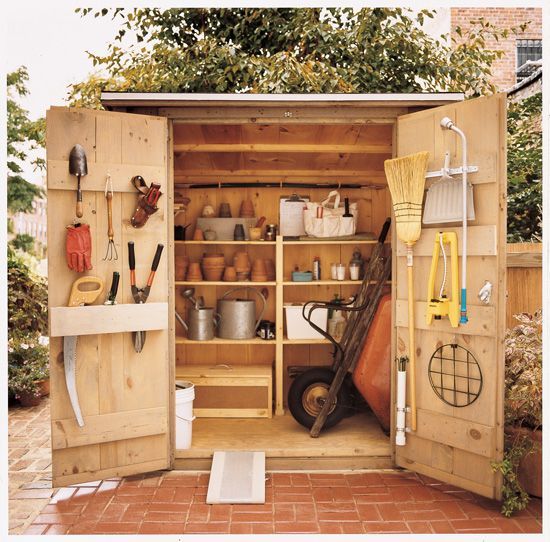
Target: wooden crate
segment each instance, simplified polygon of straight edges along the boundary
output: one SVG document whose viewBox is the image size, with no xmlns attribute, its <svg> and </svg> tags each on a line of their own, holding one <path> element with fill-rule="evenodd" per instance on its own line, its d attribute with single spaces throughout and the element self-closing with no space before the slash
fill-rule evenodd
<svg viewBox="0 0 550 542">
<path fill-rule="evenodd" d="M 176 367 L 176 380 L 184 380 L 192 382 L 195 386 L 195 400 L 194 415 L 198 417 L 229 417 L 233 418 L 246 417 L 272 417 L 272 367 L 268 365 L 237 366 L 223 365 L 212 366 L 206 365 L 189 365 Z M 242 394 L 234 393 L 239 389 L 250 391 L 247 395 L 250 399 L 259 398 L 258 406 L 241 406 Z M 211 401 L 217 395 L 213 392 L 216 388 L 221 389 L 223 396 L 220 401 L 223 405 L 201 407 L 201 401 Z M 200 394 L 208 388 L 208 394 Z M 259 390 L 259 392 L 254 393 L 254 389 Z"/>
</svg>

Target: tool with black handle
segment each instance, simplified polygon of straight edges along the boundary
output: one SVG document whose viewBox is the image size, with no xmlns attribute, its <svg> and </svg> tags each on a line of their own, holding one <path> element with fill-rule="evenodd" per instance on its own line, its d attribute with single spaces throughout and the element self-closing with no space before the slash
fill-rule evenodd
<svg viewBox="0 0 550 542">
<path fill-rule="evenodd" d="M 158 244 L 149 275 L 146 286 L 143 288 L 138 288 L 136 285 L 135 274 L 135 262 L 134 241 L 128 242 L 131 289 L 135 303 L 141 304 L 146 302 L 156 273 L 164 246 L 163 244 Z M 141 352 L 145 343 L 146 335 L 146 331 L 136 331 L 132 333 L 134 348 L 137 353 Z"/>
<path fill-rule="evenodd" d="M 112 305 L 116 304 L 116 298 L 118 290 L 120 275 L 116 270 L 113 274 L 112 280 L 111 287 L 106 300 L 105 299 L 104 305 Z"/>
<path fill-rule="evenodd" d="M 353 217 L 353 216 L 350 211 L 349 197 L 348 199 L 347 196 L 344 200 L 345 207 L 345 211 L 343 217 Z"/>
</svg>

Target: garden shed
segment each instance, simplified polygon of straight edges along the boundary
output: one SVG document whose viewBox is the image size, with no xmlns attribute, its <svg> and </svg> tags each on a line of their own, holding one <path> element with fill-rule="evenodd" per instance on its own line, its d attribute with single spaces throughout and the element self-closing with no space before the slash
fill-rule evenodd
<svg viewBox="0 0 550 542">
<path fill-rule="evenodd" d="M 215 450 L 265 450 L 268 469 L 330 470 L 403 467 L 493 498 L 500 498 L 500 480 L 490 463 L 503 457 L 503 426 L 506 238 L 506 97 L 502 94 L 464 101 L 462 94 L 234 95 L 102 93 L 105 111 L 52 107 L 47 115 L 49 296 L 51 351 L 51 395 L 53 482 L 57 486 L 160 469 L 208 469 Z M 476 219 L 468 222 L 468 323 L 453 328 L 446 317 L 426 323 L 428 284 L 435 234 L 443 229 L 458 234 L 458 260 L 462 259 L 459 225 L 426 224 L 414 248 L 417 428 L 406 433 L 406 445 L 395 446 L 395 405 L 390 435 L 386 435 L 370 413 L 358 413 L 314 439 L 288 414 L 286 400 L 290 380 L 289 367 L 331 365 L 331 348 L 324 339 L 290 339 L 285 328 L 284 303 L 352 296 L 360 281 L 329 279 L 331 262 L 348 262 L 357 248 L 367 260 L 376 240 L 363 237 L 353 240 L 287 239 L 279 235 L 270 240 L 195 240 L 193 233 L 206 205 L 217 211 L 221 203 L 228 203 L 235 217 L 243 200 L 253 201 L 254 218 L 265 217 L 267 224 L 279 224 L 280 198 L 294 193 L 321 202 L 333 186 L 358 206 L 357 231 L 378 234 L 393 208 L 384 169 L 384 160 L 421 151 L 429 151 L 428 172 L 441 171 L 448 152 L 452 169 L 462 165 L 461 139 L 439 124 L 446 116 L 467 135 Z M 263 292 L 267 299 L 263 318 L 275 322 L 275 338 L 191 340 L 174 314 L 186 315 L 189 302 L 180 294 L 191 286 L 210 308 L 229 290 L 243 286 L 240 281 L 189 280 L 177 270 L 182 260 L 198 262 L 204 254 L 222 254 L 227 262 L 239 251 L 274 262 L 274 276 L 245 283 Z M 82 177 L 83 221 L 90 225 L 93 269 L 86 272 L 109 282 L 114 271 L 120 272 L 118 303 L 67 307 L 72 283 L 80 276 L 66 266 L 64 229 L 73 222 L 76 179 L 69 171 L 69 152 L 80 143 L 87 155 L 87 174 Z M 435 350 L 451 343 L 475 356 L 483 381 L 478 398 L 462 407 L 442 401 L 430 380 L 429 365 Z M 406 248 L 393 227 L 386 243 L 392 257 L 391 290 L 391 360 L 408 353 Z M 193 444 L 188 450 L 175 447 L 175 381 L 191 380 L 196 386 Z M 137 192 L 130 179 L 138 176 L 161 185 L 158 209 L 141 229 L 133 228 L 130 220 L 136 208 Z M 75 421 L 65 378 L 63 338 L 77 336 L 76 385 L 84 426 Z M 158 243 L 165 245 L 147 303 L 135 303 L 131 290 L 127 242 L 134 241 L 136 285 L 145 284 Z M 112 234 L 119 259 L 103 260 L 108 238 L 108 208 L 105 190 L 108 175 L 112 182 Z M 300 284 L 290 279 L 294 268 L 307 269 L 318 256 L 322 280 Z M 147 331 L 142 351 L 136 353 L 131 332 Z M 493 287 L 487 304 L 476 296 L 487 280 Z M 392 362 L 392 406 L 395 402 L 396 366 Z M 183 239 L 175 237 L 176 226 L 188 226 Z M 427 187 L 438 179 L 429 177 Z"/>
</svg>

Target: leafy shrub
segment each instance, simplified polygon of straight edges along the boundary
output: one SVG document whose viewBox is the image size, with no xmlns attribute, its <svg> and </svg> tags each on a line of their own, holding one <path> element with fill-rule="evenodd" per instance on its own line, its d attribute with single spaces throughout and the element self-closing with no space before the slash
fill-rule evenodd
<svg viewBox="0 0 550 542">
<path fill-rule="evenodd" d="M 511 103 L 508 110 L 508 140 L 507 145 L 508 155 L 507 159 L 508 179 L 508 242 L 541 241 L 542 233 L 542 128 L 541 124 L 542 108 L 542 94 L 540 92 L 519 102 Z"/>
<path fill-rule="evenodd" d="M 542 311 L 537 311 L 532 315 L 525 313 L 514 316 L 521 323 L 507 331 L 505 341 L 505 356 L 506 360 L 505 375 L 505 424 L 510 425 L 528 427 L 535 430 L 542 426 Z"/>
<path fill-rule="evenodd" d="M 32 272 L 21 256 L 20 256 L 8 246 L 8 337 L 25 337 L 31 334 L 47 335 L 47 284 L 45 279 Z"/>
<path fill-rule="evenodd" d="M 505 451 L 503 460 L 497 463 L 493 463 L 493 470 L 501 473 L 503 477 L 503 483 L 501 492 L 502 500 L 501 512 L 504 516 L 508 517 L 512 516 L 515 511 L 525 510 L 530 498 L 519 482 L 518 473 L 519 465 L 523 457 L 532 450 L 532 447 L 524 436 L 515 440 L 512 442 L 507 438 Z"/>
<path fill-rule="evenodd" d="M 17 234 L 10 242 L 14 249 L 24 251 L 32 254 L 34 252 L 34 248 L 35 238 L 28 234 Z"/>
<path fill-rule="evenodd" d="M 533 431 L 542 427 L 542 311 L 537 311 L 532 315 L 525 313 L 514 316 L 520 323 L 512 329 L 507 330 L 505 341 L 505 401 L 504 405 L 505 425 L 526 428 Z M 529 496 L 519 482 L 518 471 L 521 460 L 528 454 L 539 450 L 538 446 L 523 432 L 511 432 L 505 435 L 505 450 L 503 460 L 492 464 L 493 470 L 501 473 L 503 477 L 501 513 L 509 518 L 515 511 L 524 510 L 529 501 Z"/>
<path fill-rule="evenodd" d="M 25 338 L 10 338 L 8 342 L 8 385 L 9 393 L 17 398 L 24 394 L 39 396 L 40 392 L 37 382 L 49 378 L 49 349 L 40 339 L 39 334 Z"/>
</svg>

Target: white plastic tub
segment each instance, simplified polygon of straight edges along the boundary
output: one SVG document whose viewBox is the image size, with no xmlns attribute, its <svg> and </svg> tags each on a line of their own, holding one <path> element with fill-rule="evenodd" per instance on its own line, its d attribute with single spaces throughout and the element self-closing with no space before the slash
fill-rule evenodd
<svg viewBox="0 0 550 542">
<path fill-rule="evenodd" d="M 303 317 L 302 312 L 303 304 L 284 304 L 286 324 L 286 332 L 287 338 L 292 340 L 297 339 L 323 339 L 324 337 L 310 325 L 308 321 Z M 324 308 L 316 308 L 312 314 L 312 322 L 324 331 L 327 329 L 328 309 Z"/>
<path fill-rule="evenodd" d="M 187 449 L 191 448 L 192 434 L 192 423 L 195 418 L 193 415 L 194 386 L 191 382 L 185 381 L 176 381 L 176 386 L 181 386 L 185 389 L 180 389 L 176 388 L 175 398 L 176 408 L 176 449 Z"/>
</svg>

